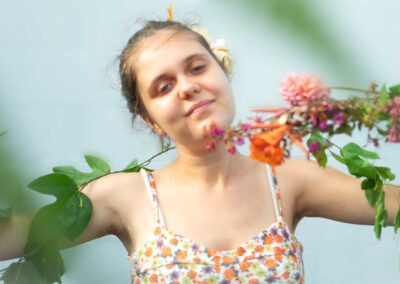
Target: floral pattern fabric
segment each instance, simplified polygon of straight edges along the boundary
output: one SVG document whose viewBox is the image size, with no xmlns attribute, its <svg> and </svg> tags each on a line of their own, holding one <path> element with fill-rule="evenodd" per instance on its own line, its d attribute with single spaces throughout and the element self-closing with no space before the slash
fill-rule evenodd
<svg viewBox="0 0 400 284">
<path fill-rule="evenodd" d="M 144 171 L 142 173 L 145 179 L 146 187 L 151 197 L 154 208 L 154 213 L 157 223 L 152 238 L 132 253 L 129 257 L 131 264 L 131 284 L 148 283 L 239 283 L 304 283 L 304 271 L 302 258 L 303 246 L 289 230 L 288 226 L 283 219 L 279 193 L 275 177 L 271 177 L 272 182 L 271 192 L 275 193 L 273 197 L 277 221 L 261 231 L 255 236 L 235 249 L 222 251 L 200 245 L 176 233 L 164 226 L 162 215 L 157 200 L 156 188 L 153 175 Z"/>
</svg>

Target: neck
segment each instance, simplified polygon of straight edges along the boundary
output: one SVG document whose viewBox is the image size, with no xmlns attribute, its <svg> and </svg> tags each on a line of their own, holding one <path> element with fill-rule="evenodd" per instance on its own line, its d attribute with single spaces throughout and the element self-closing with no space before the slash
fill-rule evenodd
<svg viewBox="0 0 400 284">
<path fill-rule="evenodd" d="M 244 156 L 238 153 L 233 155 L 229 153 L 222 143 L 219 143 L 214 151 L 208 152 L 205 150 L 196 153 L 189 151 L 186 149 L 178 149 L 179 156 L 171 165 L 173 172 L 186 180 L 190 180 L 194 183 L 198 184 L 201 188 L 212 190 L 217 189 L 223 189 L 227 187 L 231 178 L 235 176 L 239 168 L 247 160 Z"/>
</svg>

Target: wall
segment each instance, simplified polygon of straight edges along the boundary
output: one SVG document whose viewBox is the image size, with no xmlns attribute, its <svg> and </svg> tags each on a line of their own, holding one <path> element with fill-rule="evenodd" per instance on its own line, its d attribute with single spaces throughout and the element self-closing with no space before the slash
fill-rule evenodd
<svg viewBox="0 0 400 284">
<path fill-rule="evenodd" d="M 7 135 L 1 138 L 13 154 L 13 166 L 23 172 L 24 184 L 48 172 L 56 165 L 73 165 L 83 170 L 88 170 L 82 155 L 89 153 L 98 155 L 110 162 L 114 170 L 122 169 L 133 157 L 143 160 L 159 150 L 157 140 L 144 129 L 131 129 L 130 116 L 119 90 L 115 59 L 129 37 L 139 26 L 137 19 L 165 19 L 168 1 L 49 1 L 16 0 L 0 2 L 0 130 L 7 130 Z M 328 85 L 351 85 L 366 88 L 371 81 L 390 84 L 399 83 L 400 74 L 398 1 L 325 1 L 321 4 L 316 1 L 253 1 L 179 0 L 174 2 L 176 19 L 195 20 L 207 28 L 215 38 L 224 37 L 235 61 L 233 81 L 238 110 L 238 119 L 246 118 L 251 107 L 284 104 L 278 95 L 279 80 L 291 71 L 316 73 L 320 75 Z M 296 234 L 305 247 L 304 259 L 307 283 L 400 283 L 399 243 L 391 227 L 385 229 L 381 241 L 375 240 L 372 226 L 350 225 L 322 219 L 305 219 L 299 224 Z M 64 252 L 68 270 L 63 283 L 125 283 L 129 282 L 127 253 L 116 238 L 107 237 Z M 393 156 L 399 152 L 399 145 L 383 145 L 379 152 L 382 157 L 381 163 L 391 167 L 399 177 L 400 168 Z M 158 159 L 153 165 L 156 169 L 169 162 L 175 155 L 170 154 Z M 38 205 L 51 200 L 32 194 Z M 365 133 L 360 133 L 353 140 L 364 144 Z M 1 262 L 0 269 L 6 266 L 10 262 Z M 342 144 L 347 140 L 337 139 Z"/>
</svg>

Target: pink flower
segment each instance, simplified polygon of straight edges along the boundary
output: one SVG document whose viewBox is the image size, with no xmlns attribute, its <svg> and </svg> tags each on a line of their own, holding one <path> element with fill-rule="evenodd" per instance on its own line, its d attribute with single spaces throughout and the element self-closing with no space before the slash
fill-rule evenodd
<svg viewBox="0 0 400 284">
<path fill-rule="evenodd" d="M 388 100 L 389 109 L 389 113 L 392 117 L 399 116 L 400 116 L 400 96 L 398 96 L 396 97 Z"/>
<path fill-rule="evenodd" d="M 228 152 L 232 154 L 235 154 L 237 151 L 236 147 L 232 146 L 233 147 L 228 148 Z"/>
<path fill-rule="evenodd" d="M 299 74 L 290 73 L 287 77 L 282 80 L 280 86 L 281 84 L 280 93 L 284 99 L 293 106 L 306 105 L 313 101 L 322 100 L 329 97 L 331 90 L 323 85 L 321 80 L 314 76 L 309 75 Z"/>
<path fill-rule="evenodd" d="M 327 122 L 328 121 L 323 121 L 319 123 L 319 128 L 321 131 L 325 131 L 328 130 L 329 126 Z"/>
<path fill-rule="evenodd" d="M 241 137 L 239 137 L 236 142 L 237 145 L 243 145 L 245 142 L 243 138 Z"/>
<path fill-rule="evenodd" d="M 319 143 L 317 142 L 312 142 L 309 146 L 309 151 L 312 152 L 316 151 L 321 150 L 321 147 Z"/>
<path fill-rule="evenodd" d="M 391 142 L 400 142 L 400 133 L 399 129 L 396 124 L 393 123 L 393 124 L 389 130 L 389 134 L 388 141 Z"/>
<path fill-rule="evenodd" d="M 247 131 L 249 130 L 250 126 L 250 124 L 248 123 L 242 123 L 240 124 L 242 129 L 242 130 L 246 132 Z"/>
<path fill-rule="evenodd" d="M 334 117 L 333 120 L 334 125 L 335 124 L 338 124 L 340 127 L 344 122 L 344 113 L 342 112 L 337 113 Z"/>
</svg>

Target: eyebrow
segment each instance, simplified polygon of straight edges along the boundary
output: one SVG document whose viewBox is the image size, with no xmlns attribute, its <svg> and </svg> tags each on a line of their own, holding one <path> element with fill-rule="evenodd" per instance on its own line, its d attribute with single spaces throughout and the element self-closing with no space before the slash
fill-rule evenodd
<svg viewBox="0 0 400 284">
<path fill-rule="evenodd" d="M 204 53 L 196 53 L 191 55 L 190 55 L 183 60 L 182 60 L 181 64 L 183 65 L 192 60 L 198 58 L 202 58 L 208 56 Z M 159 81 L 163 79 L 167 76 L 167 73 L 162 73 L 152 80 L 149 86 L 148 91 L 150 93 L 154 85 Z"/>
</svg>

